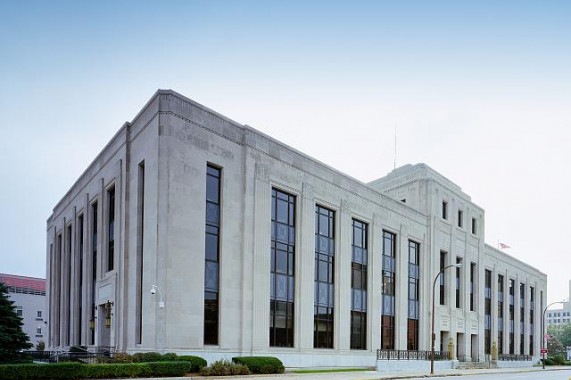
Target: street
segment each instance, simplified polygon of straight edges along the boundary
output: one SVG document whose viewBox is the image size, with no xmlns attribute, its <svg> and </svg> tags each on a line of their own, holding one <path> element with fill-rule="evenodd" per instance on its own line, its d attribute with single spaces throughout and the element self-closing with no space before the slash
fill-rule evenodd
<svg viewBox="0 0 571 380">
<path fill-rule="evenodd" d="M 571 377 L 571 369 L 569 370 L 543 371 L 537 371 L 525 373 L 495 373 L 485 374 L 463 375 L 460 379 L 465 380 L 471 379 L 478 380 L 521 380 L 525 379 L 534 380 L 569 380 Z M 417 379 L 426 378 L 424 377 L 419 377 Z M 443 379 L 447 377 L 440 377 Z"/>
</svg>

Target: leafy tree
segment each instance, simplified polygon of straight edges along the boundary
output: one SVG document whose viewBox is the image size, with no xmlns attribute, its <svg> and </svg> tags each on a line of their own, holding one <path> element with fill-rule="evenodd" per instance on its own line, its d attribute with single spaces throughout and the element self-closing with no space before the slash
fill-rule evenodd
<svg viewBox="0 0 571 380">
<path fill-rule="evenodd" d="M 547 349 L 548 347 L 548 354 L 550 357 L 554 357 L 560 355 L 565 355 L 566 351 L 563 346 L 559 340 L 556 336 L 552 336 L 548 342 Z"/>
<path fill-rule="evenodd" d="M 28 337 L 22 330 L 23 321 L 21 317 L 17 315 L 13 302 L 9 299 L 7 287 L 0 281 L 0 362 L 8 362 L 17 361 L 21 358 L 20 351 L 34 346 L 28 341 Z"/>
<path fill-rule="evenodd" d="M 548 327 L 548 333 L 552 336 L 556 337 L 564 348 L 571 346 L 571 323 L 568 323 L 560 325 Z"/>
</svg>

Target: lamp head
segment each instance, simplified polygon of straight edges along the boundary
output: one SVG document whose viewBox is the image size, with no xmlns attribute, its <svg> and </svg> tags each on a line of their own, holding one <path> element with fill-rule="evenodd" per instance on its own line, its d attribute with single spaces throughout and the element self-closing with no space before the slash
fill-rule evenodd
<svg viewBox="0 0 571 380">
<path fill-rule="evenodd" d="M 156 287 L 153 285 L 150 292 L 151 292 L 152 295 L 155 295 L 156 293 Z"/>
</svg>

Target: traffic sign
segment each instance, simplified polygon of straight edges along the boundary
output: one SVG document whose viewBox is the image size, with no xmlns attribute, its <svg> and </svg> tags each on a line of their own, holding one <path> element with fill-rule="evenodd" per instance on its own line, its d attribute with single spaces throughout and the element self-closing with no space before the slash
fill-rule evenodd
<svg viewBox="0 0 571 380">
<path fill-rule="evenodd" d="M 548 353 L 548 349 L 546 348 L 542 348 L 540 351 L 541 354 L 546 354 Z"/>
</svg>

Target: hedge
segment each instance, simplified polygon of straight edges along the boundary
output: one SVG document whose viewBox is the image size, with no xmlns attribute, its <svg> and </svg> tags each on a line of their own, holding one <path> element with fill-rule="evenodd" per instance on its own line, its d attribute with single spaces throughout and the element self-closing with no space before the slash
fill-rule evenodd
<svg viewBox="0 0 571 380">
<path fill-rule="evenodd" d="M 184 356 L 179 356 L 177 357 L 177 361 L 184 361 L 191 362 L 192 364 L 191 372 L 198 372 L 202 367 L 206 367 L 207 365 L 207 361 L 201 357 L 197 356 L 187 355 L 182 355 Z"/>
<path fill-rule="evenodd" d="M 174 376 L 179 377 L 191 372 L 192 363 L 183 361 L 175 362 L 161 362 L 139 363 L 113 364 L 89 364 L 71 363 L 4 365 L 0 365 L 0 379 L 5 380 L 48 379 L 111 378 L 134 377 L 159 377 Z"/>
<path fill-rule="evenodd" d="M 283 373 L 285 369 L 282 362 L 278 358 L 274 357 L 251 356 L 249 357 L 233 357 L 232 360 L 233 361 L 240 364 L 246 365 L 250 371 L 255 374 L 262 374 Z"/>
</svg>

